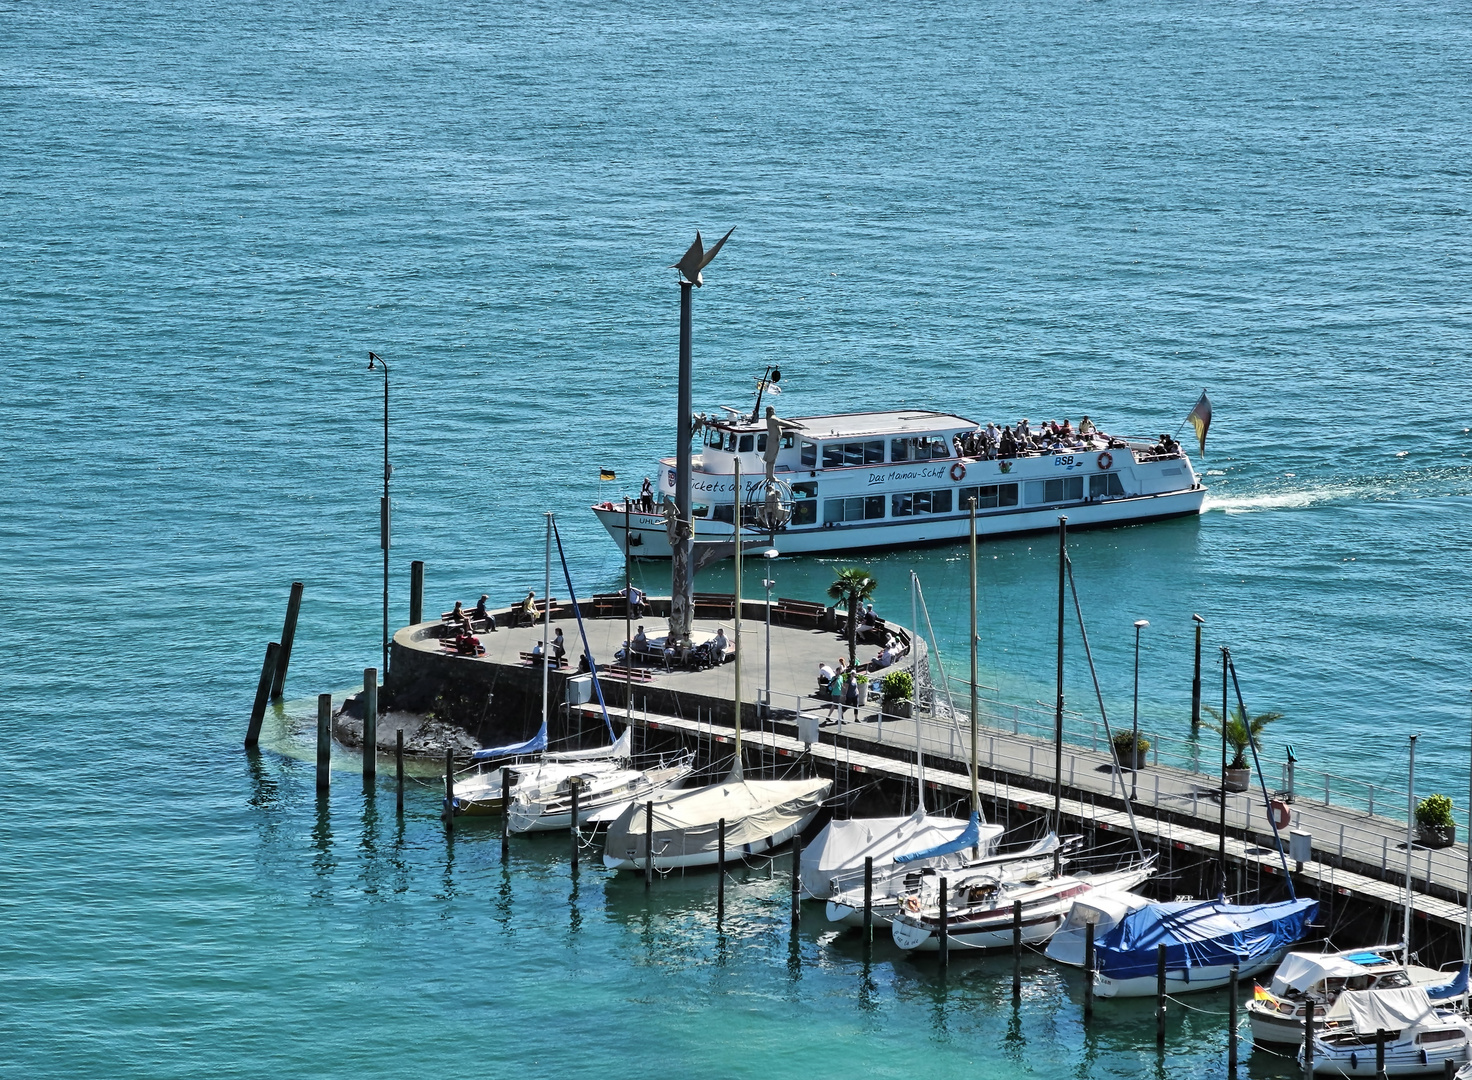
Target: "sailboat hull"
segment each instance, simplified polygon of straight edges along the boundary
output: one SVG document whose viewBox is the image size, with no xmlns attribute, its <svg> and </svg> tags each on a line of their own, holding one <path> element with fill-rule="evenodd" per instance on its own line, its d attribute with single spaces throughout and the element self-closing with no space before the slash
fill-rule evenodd
<svg viewBox="0 0 1472 1080">
<path fill-rule="evenodd" d="M 819 808 L 815 807 L 812 811 L 786 827 L 766 837 L 727 849 L 725 857 L 728 862 L 738 860 L 745 855 L 756 855 L 781 846 L 800 833 L 815 817 Z M 652 858 L 652 868 L 657 871 L 718 865 L 719 850 L 708 850 L 670 856 L 657 854 Z M 620 858 L 604 852 L 604 865 L 610 868 L 643 871 L 645 863 L 641 858 Z M 633 810 L 640 810 L 637 803 Z"/>
<path fill-rule="evenodd" d="M 1166 971 L 1166 990 L 1169 995 L 1218 989 L 1229 985 L 1232 966 L 1214 966 Z M 1157 994 L 1157 979 L 1154 975 L 1116 980 L 1103 975 L 1095 975 L 1095 996 L 1099 998 L 1152 997 Z M 1238 967 L 1239 980 L 1249 978 L 1277 965 L 1288 951 L 1286 947 Z M 1301 1042 L 1301 1025 L 1299 1025 L 1299 1037 Z"/>
</svg>

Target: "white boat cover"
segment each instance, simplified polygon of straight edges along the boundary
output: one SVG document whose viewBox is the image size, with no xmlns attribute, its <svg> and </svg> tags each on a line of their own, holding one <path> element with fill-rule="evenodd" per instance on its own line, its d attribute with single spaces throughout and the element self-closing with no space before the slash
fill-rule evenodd
<svg viewBox="0 0 1472 1080">
<path fill-rule="evenodd" d="M 1097 887 L 1074 901 L 1065 920 L 1048 944 L 1045 954 L 1054 961 L 1079 967 L 1084 967 L 1088 924 L 1093 921 L 1097 941 L 1116 926 L 1128 914 L 1150 904 L 1148 898 L 1123 890 Z"/>
<path fill-rule="evenodd" d="M 631 728 L 627 728 L 612 745 L 583 750 L 554 752 L 547 754 L 547 759 L 553 761 L 581 761 L 607 759 L 628 760 L 631 756 Z"/>
<path fill-rule="evenodd" d="M 1325 1015 L 1327 1021 L 1350 1021 L 1355 1033 L 1361 1035 L 1374 1035 L 1377 1030 L 1398 1031 L 1424 1024 L 1438 1025 L 1438 1018 L 1424 988 L 1420 987 L 1359 991 L 1347 991 L 1341 994 Z"/>
<path fill-rule="evenodd" d="M 866 818 L 830 821 L 804 849 L 801 861 L 802 890 L 810 897 L 825 899 L 833 894 L 833 878 L 847 871 L 862 871 L 866 857 L 873 857 L 876 870 L 882 871 L 896 856 L 944 844 L 966 828 L 968 821 L 947 817 L 927 816 L 922 809 L 907 817 Z M 999 825 L 981 825 L 980 846 L 983 854 L 989 854 L 1003 830 Z M 936 865 L 959 865 L 969 854 L 969 848 L 953 857 L 936 857 Z"/>
<path fill-rule="evenodd" d="M 1370 976 L 1374 973 L 1340 953 L 1320 954 L 1290 952 L 1283 960 L 1274 975 L 1271 984 L 1271 991 L 1278 997 L 1292 991 L 1302 993 L 1329 978 L 1350 978 L 1358 976 Z"/>
<path fill-rule="evenodd" d="M 609 827 L 605 847 L 608 855 L 635 860 L 644 858 L 646 850 L 645 819 L 647 802 L 653 802 L 653 853 L 658 858 L 673 858 L 718 850 L 718 821 L 726 820 L 726 848 L 733 859 L 741 857 L 743 845 L 763 841 L 815 812 L 832 785 L 832 780 L 817 778 L 798 780 L 744 780 L 666 792 L 647 800 L 634 801 Z"/>
</svg>

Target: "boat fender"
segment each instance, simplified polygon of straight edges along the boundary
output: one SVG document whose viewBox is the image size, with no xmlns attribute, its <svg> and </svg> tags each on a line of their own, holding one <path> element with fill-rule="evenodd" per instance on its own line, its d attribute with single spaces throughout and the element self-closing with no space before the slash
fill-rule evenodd
<svg viewBox="0 0 1472 1080">
<path fill-rule="evenodd" d="M 1107 451 L 1103 451 L 1097 456 L 1096 463 L 1099 470 L 1108 470 L 1112 465 L 1112 455 Z"/>
<path fill-rule="evenodd" d="M 1358 1068 L 1358 1062 L 1357 1053 L 1351 1053 L 1350 1058 L 1350 1063 L 1351 1071 L 1356 1071 Z"/>
<path fill-rule="evenodd" d="M 1282 800 L 1271 800 L 1269 806 L 1269 815 L 1272 822 L 1279 830 L 1284 829 L 1289 825 L 1291 818 L 1291 813 L 1287 805 Z"/>
<path fill-rule="evenodd" d="M 921 908 L 918 897 L 912 895 L 906 898 L 905 904 L 906 910 L 913 914 L 918 914 Z"/>
<path fill-rule="evenodd" d="M 965 465 L 957 460 L 950 468 L 950 476 L 953 481 L 958 482 L 965 478 L 966 472 Z"/>
<path fill-rule="evenodd" d="M 1422 1065 L 1426 1065 L 1429 1063 L 1428 1059 L 1428 1055 L 1424 1046 L 1419 1050 L 1420 1061 Z"/>
</svg>

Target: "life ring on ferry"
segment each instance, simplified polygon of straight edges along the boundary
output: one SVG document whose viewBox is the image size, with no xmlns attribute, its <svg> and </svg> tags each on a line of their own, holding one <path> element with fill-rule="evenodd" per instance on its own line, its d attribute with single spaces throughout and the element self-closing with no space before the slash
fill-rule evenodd
<svg viewBox="0 0 1472 1080">
<path fill-rule="evenodd" d="M 1284 801 L 1274 799 L 1269 802 L 1269 817 L 1273 825 L 1280 830 L 1287 828 L 1291 820 L 1291 811 Z"/>
<path fill-rule="evenodd" d="M 949 471 L 950 477 L 954 482 L 959 482 L 964 479 L 966 472 L 964 464 L 958 461 L 953 463 Z"/>
<path fill-rule="evenodd" d="M 905 907 L 907 911 L 913 914 L 919 914 L 921 907 L 918 897 L 911 895 L 905 899 Z"/>
<path fill-rule="evenodd" d="M 1099 470 L 1108 470 L 1112 465 L 1112 456 L 1107 450 L 1097 455 L 1096 464 Z"/>
</svg>

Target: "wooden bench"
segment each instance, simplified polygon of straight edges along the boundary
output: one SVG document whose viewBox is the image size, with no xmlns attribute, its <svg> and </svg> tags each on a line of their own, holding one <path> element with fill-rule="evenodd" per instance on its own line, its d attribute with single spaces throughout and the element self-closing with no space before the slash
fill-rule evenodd
<svg viewBox="0 0 1472 1080">
<path fill-rule="evenodd" d="M 773 613 L 775 618 L 783 625 L 800 625 L 819 628 L 826 616 L 827 610 L 825 605 L 813 602 L 788 598 L 779 598 Z"/>
<path fill-rule="evenodd" d="M 522 606 L 518 604 L 509 609 L 505 625 L 511 628 L 522 627 L 527 625 L 524 619 Z M 558 614 L 557 606 L 558 602 L 557 598 L 552 598 L 548 601 L 537 605 L 537 613 L 534 625 L 541 625 L 547 613 L 547 603 L 550 603 L 552 609 L 551 616 L 555 620 Z"/>
<path fill-rule="evenodd" d="M 627 611 L 626 597 L 620 593 L 614 594 L 596 594 L 590 599 L 591 613 L 593 618 L 609 618 L 622 615 Z"/>
<path fill-rule="evenodd" d="M 734 597 L 724 594 L 694 593 L 692 597 L 692 604 L 694 617 L 699 618 L 704 617 L 722 619 L 729 619 L 733 617 L 734 611 Z"/>
<path fill-rule="evenodd" d="M 621 683 L 625 682 L 648 683 L 654 679 L 654 673 L 642 668 L 632 668 L 627 670 L 620 664 L 601 667 L 598 672 L 600 683 Z"/>
<path fill-rule="evenodd" d="M 523 651 L 519 653 L 522 662 L 530 666 L 535 666 L 542 660 L 529 651 Z M 568 659 L 566 655 L 548 661 L 550 666 L 557 669 L 567 668 L 568 664 Z"/>
</svg>

